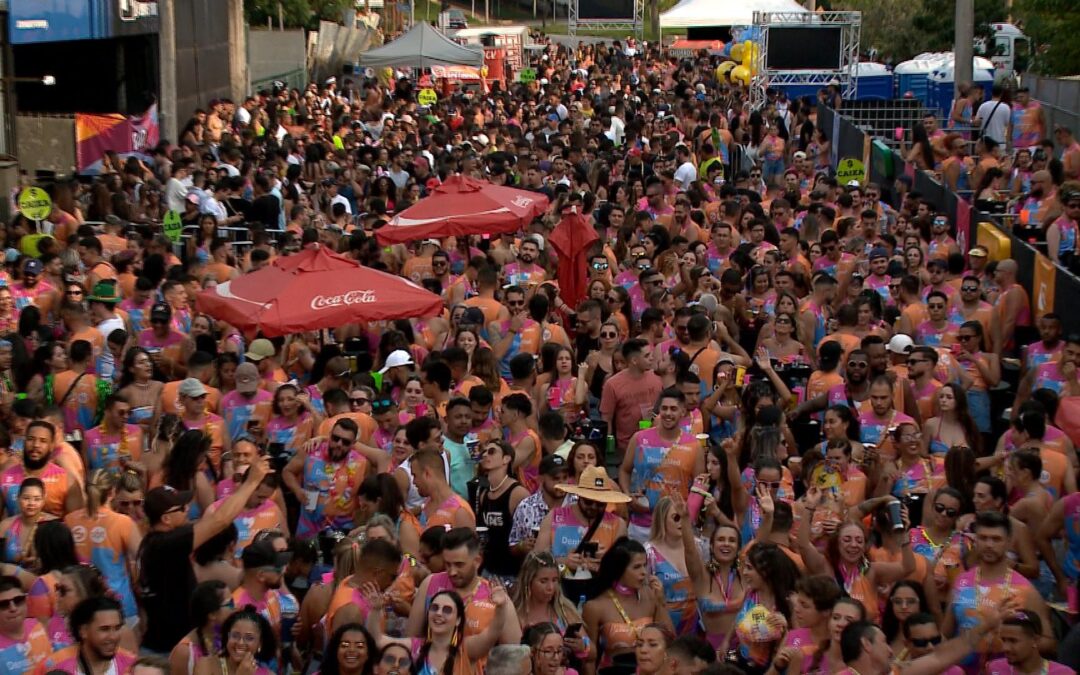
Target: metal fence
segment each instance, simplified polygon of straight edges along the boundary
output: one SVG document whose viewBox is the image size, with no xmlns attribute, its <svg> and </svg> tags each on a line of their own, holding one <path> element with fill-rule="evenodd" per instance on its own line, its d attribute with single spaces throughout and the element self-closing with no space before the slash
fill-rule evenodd
<svg viewBox="0 0 1080 675">
<path fill-rule="evenodd" d="M 934 205 L 937 211 L 948 216 L 954 228 L 954 234 L 962 250 L 966 251 L 976 243 L 987 243 L 997 254 L 995 258 L 1012 258 L 1018 264 L 1018 282 L 1029 294 L 1034 316 L 1070 307 L 1080 295 L 1080 279 L 1068 270 L 1051 262 L 1044 254 L 1046 243 L 1033 236 L 1030 230 L 1015 229 L 1012 219 L 995 214 L 977 212 L 968 201 L 945 187 L 934 174 L 919 170 L 904 162 L 900 154 L 877 138 L 870 137 L 851 119 L 825 106 L 818 106 L 818 126 L 830 131 L 835 159 L 855 158 L 864 162 L 868 179 L 878 184 L 887 198 L 893 197 L 896 178 L 902 175 L 912 176 L 913 188 Z M 1059 311 L 1066 333 L 1080 333 L 1080 312 Z"/>
</svg>

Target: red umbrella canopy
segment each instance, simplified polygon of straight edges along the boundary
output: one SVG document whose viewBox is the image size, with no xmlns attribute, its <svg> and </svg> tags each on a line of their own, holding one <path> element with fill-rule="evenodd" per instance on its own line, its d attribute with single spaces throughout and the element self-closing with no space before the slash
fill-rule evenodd
<svg viewBox="0 0 1080 675">
<path fill-rule="evenodd" d="M 568 306 L 575 307 L 579 301 L 585 297 L 588 280 L 587 258 L 589 247 L 595 242 L 599 240 L 599 236 L 589 220 L 572 208 L 563 213 L 561 220 L 548 238 L 548 242 L 558 254 L 558 275 L 560 294 Z"/>
<path fill-rule="evenodd" d="M 454 174 L 429 195 L 394 217 L 391 221 L 375 232 L 379 242 L 384 245 L 402 243 L 431 237 L 438 238 L 476 234 L 499 234 L 517 231 L 545 212 L 550 201 L 543 194 L 494 184 Z"/>
<path fill-rule="evenodd" d="M 376 321 L 438 315 L 443 309 L 442 298 L 403 278 L 365 267 L 353 260 L 320 246 L 294 255 L 279 258 L 265 268 L 203 291 L 195 300 L 198 310 L 231 324 L 247 334 L 258 333 L 271 337 L 340 326 L 361 321 Z"/>
</svg>

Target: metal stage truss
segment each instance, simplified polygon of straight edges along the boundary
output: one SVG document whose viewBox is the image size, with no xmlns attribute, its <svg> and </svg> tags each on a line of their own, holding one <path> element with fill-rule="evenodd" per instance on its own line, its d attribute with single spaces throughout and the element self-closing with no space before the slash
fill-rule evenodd
<svg viewBox="0 0 1080 675">
<path fill-rule="evenodd" d="M 845 100 L 855 99 L 857 84 L 856 73 L 860 50 L 861 11 L 827 11 L 816 13 L 781 12 L 754 12 L 753 25 L 759 38 L 760 44 L 750 85 L 750 101 L 753 109 L 760 109 L 766 101 L 766 88 L 776 85 L 807 85 L 824 87 L 831 82 L 838 82 L 842 96 Z M 837 68 L 805 70 L 781 70 L 768 68 L 768 55 L 770 44 L 770 29 L 779 28 L 840 28 L 840 59 Z"/>
<path fill-rule="evenodd" d="M 578 30 L 598 30 L 627 31 L 631 33 L 639 40 L 643 40 L 644 30 L 644 22 L 645 0 L 633 0 L 633 16 L 625 19 L 580 19 L 579 4 L 582 0 L 570 0 L 568 11 L 568 37 L 576 37 Z"/>
</svg>

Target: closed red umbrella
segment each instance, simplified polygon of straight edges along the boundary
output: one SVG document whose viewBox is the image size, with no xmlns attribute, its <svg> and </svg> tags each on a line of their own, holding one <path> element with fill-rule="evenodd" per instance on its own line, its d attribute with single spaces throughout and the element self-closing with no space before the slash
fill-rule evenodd
<svg viewBox="0 0 1080 675">
<path fill-rule="evenodd" d="M 599 236 L 589 220 L 577 212 L 574 207 L 563 212 L 561 220 L 548 238 L 548 242 L 558 254 L 558 271 L 559 293 L 566 304 L 573 308 L 586 296 L 588 280 L 587 260 L 589 248 L 599 240 Z"/>
<path fill-rule="evenodd" d="M 440 297 L 403 278 L 365 267 L 353 260 L 320 246 L 276 259 L 270 266 L 206 290 L 196 296 L 197 309 L 230 324 L 249 335 L 261 332 L 266 338 L 341 326 L 352 323 L 438 315 L 444 307 Z"/>
<path fill-rule="evenodd" d="M 454 174 L 433 190 L 431 194 L 395 216 L 389 223 L 376 231 L 377 240 L 384 245 L 409 242 L 432 237 L 439 238 L 477 234 L 499 234 L 517 231 L 545 212 L 550 201 L 543 194 L 494 184 Z"/>
</svg>

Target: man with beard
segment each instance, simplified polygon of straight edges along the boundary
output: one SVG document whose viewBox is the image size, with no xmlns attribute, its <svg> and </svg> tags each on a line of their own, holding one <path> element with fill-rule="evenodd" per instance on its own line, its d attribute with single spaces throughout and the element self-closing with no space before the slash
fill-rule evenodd
<svg viewBox="0 0 1080 675">
<path fill-rule="evenodd" d="M 514 513 L 509 541 L 511 551 L 515 556 L 523 557 L 534 548 L 541 523 L 552 509 L 563 504 L 567 496 L 559 486 L 567 480 L 569 470 L 565 459 L 557 454 L 546 455 L 541 461 L 539 468 L 539 489 L 521 501 Z"/>
<path fill-rule="evenodd" d="M 1008 516 L 996 511 L 983 511 L 976 515 L 974 526 L 976 563 L 969 569 L 959 574 L 953 583 L 941 633 L 950 637 L 976 627 L 980 615 L 986 608 L 1003 606 L 1006 602 L 1015 604 L 1016 608 L 1038 616 L 1042 630 L 1036 639 L 1040 652 L 1053 654 L 1056 646 L 1046 605 L 1040 594 L 1025 577 L 1013 569 L 1007 555 L 1011 539 L 1011 523 Z M 1001 637 L 979 641 L 975 654 L 968 656 L 961 664 L 969 673 L 977 664 L 978 658 L 994 658 L 1002 652 Z"/>
<path fill-rule="evenodd" d="M 276 637 L 280 640 L 284 637 L 281 633 L 283 604 L 281 596 L 285 569 L 291 558 L 292 553 L 276 551 L 270 538 L 246 546 L 242 554 L 243 574 L 240 586 L 231 595 L 235 607 L 241 608 L 250 605 L 269 621 Z"/>
<path fill-rule="evenodd" d="M 686 414 L 686 398 L 679 389 L 669 388 L 660 393 L 656 421 L 653 426 L 637 432 L 630 440 L 619 470 L 619 485 L 625 492 L 638 498 L 630 504 L 630 537 L 643 542 L 649 538 L 649 530 L 652 523 L 652 513 L 662 495 L 679 494 L 686 500 L 693 477 L 705 472 L 705 459 L 694 436 L 682 429 L 681 422 Z"/>
<path fill-rule="evenodd" d="M 480 542 L 476 532 L 470 527 L 458 527 L 448 531 L 443 538 L 443 555 L 446 571 L 430 575 L 418 587 L 406 628 L 406 636 L 421 636 L 429 604 L 434 596 L 442 591 L 453 590 L 460 596 L 465 605 L 465 636 L 481 635 L 495 617 L 496 607 L 491 598 L 492 584 L 478 574 L 481 562 Z M 521 639 L 521 629 L 516 613 L 508 613 L 500 632 L 499 644 L 518 644 Z"/>
<path fill-rule="evenodd" d="M 46 660 L 51 650 L 50 642 L 42 624 L 36 620 L 27 616 L 27 595 L 16 576 L 0 576 L 0 663 L 8 669 L 3 672 L 19 673 L 32 672 L 36 666 Z"/>
<path fill-rule="evenodd" d="M 296 536 L 301 539 L 311 538 L 327 527 L 347 531 L 355 527 L 354 518 L 358 490 L 367 473 L 368 461 L 354 448 L 358 435 L 358 425 L 348 418 L 339 420 L 331 430 L 329 438 L 310 451 L 301 448 L 284 469 L 282 475 L 283 484 L 295 495 L 301 506 Z"/>
<path fill-rule="evenodd" d="M 869 406 L 862 406 L 858 416 L 860 425 L 860 440 L 863 444 L 876 446 L 880 454 L 887 459 L 895 459 L 895 452 L 891 445 L 889 430 L 901 424 L 920 424 L 915 420 L 894 408 L 893 388 L 887 376 L 879 376 L 873 379 L 869 391 Z"/>
<path fill-rule="evenodd" d="M 570 572 L 576 572 L 581 568 L 595 573 L 599 568 L 599 563 L 605 552 L 621 537 L 625 536 L 627 531 L 627 521 L 613 513 L 606 512 L 609 504 L 624 504 L 630 502 L 630 497 L 620 491 L 602 467 L 587 467 L 581 474 L 576 485 L 561 485 L 562 490 L 579 498 L 567 506 L 557 506 L 548 513 L 541 524 L 534 551 L 550 551 L 560 565 L 565 565 Z M 595 548 L 589 547 L 589 543 L 596 544 Z"/>
<path fill-rule="evenodd" d="M 851 351 L 844 366 L 845 382 L 830 387 L 825 393 L 800 403 L 789 415 L 789 419 L 796 419 L 805 414 L 820 412 L 833 405 L 847 405 L 854 412 L 862 410 L 870 394 L 869 377 L 869 362 L 867 354 L 861 347 Z"/>
<path fill-rule="evenodd" d="M 1004 658 L 992 661 L 986 667 L 986 672 L 990 675 L 1003 675 L 1017 673 L 1045 673 L 1049 675 L 1075 675 L 1075 671 L 1060 663 L 1044 659 L 1038 648 L 1038 638 L 1043 632 L 1041 622 L 1037 616 L 1025 613 L 1018 613 L 1004 619 L 999 632 L 1003 647 Z M 1062 654 L 1069 653 L 1063 649 Z"/>
<path fill-rule="evenodd" d="M 139 657 L 120 647 L 120 636 L 125 623 L 120 603 L 109 597 L 99 596 L 86 599 L 75 606 L 69 617 L 70 630 L 76 644 L 54 653 L 45 663 L 44 668 L 46 672 L 57 670 L 70 673 L 127 673 Z"/>
<path fill-rule="evenodd" d="M 147 651 L 166 655 L 190 628 L 189 603 L 197 582 L 190 557 L 193 551 L 226 528 L 237 517 L 270 470 L 268 457 L 260 457 L 250 465 L 243 483 L 214 511 L 205 515 L 193 523 L 188 522 L 187 511 L 193 495 L 192 491 L 178 491 L 169 486 L 157 487 L 146 494 L 145 509 L 152 530 L 144 538 L 139 561 L 141 594 L 148 621 L 142 645 Z"/>
<path fill-rule="evenodd" d="M 43 319 L 48 319 L 53 308 L 59 305 L 60 296 L 56 288 L 47 280 L 42 278 L 43 264 L 37 258 L 27 258 L 23 265 L 23 279 L 11 286 L 16 309 L 20 311 L 31 304 L 36 306 L 40 310 Z"/>
<path fill-rule="evenodd" d="M 872 381 L 883 376 L 888 380 L 892 390 L 893 407 L 914 419 L 920 425 L 922 421 L 919 414 L 912 388 L 906 376 L 890 368 L 890 359 L 884 338 L 879 335 L 868 335 L 862 339 L 861 346 L 867 357 L 868 367 L 868 378 Z"/>
<path fill-rule="evenodd" d="M 28 476 L 41 479 L 45 486 L 44 511 L 59 518 L 82 507 L 83 503 L 82 491 L 75 477 L 67 470 L 51 460 L 56 438 L 56 429 L 52 424 L 43 420 L 34 420 L 26 426 L 22 462 L 11 466 L 0 474 L 0 492 L 3 496 L 3 516 L 19 514 L 17 494 L 21 484 Z"/>
<path fill-rule="evenodd" d="M 517 261 L 508 265 L 504 269 L 507 283 L 525 287 L 534 286 L 545 280 L 546 276 L 545 270 L 535 263 L 539 255 L 540 249 L 538 241 L 531 235 L 523 241 L 517 255 Z"/>
</svg>

